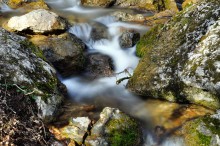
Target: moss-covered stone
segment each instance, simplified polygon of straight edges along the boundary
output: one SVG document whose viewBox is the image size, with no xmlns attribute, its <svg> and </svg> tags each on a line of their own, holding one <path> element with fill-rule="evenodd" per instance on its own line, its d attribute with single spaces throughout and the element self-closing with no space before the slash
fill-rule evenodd
<svg viewBox="0 0 220 146">
<path fill-rule="evenodd" d="M 219 144 L 220 128 L 220 120 L 211 116 L 205 116 L 191 121 L 186 123 L 183 127 L 183 133 L 186 145 L 193 146 L 201 145 L 202 146 L 215 146 Z"/>
<path fill-rule="evenodd" d="M 77 74 L 81 72 L 81 71 L 85 69 L 86 58 L 84 53 L 85 49 L 85 44 L 74 35 L 67 33 L 66 33 L 56 36 L 47 36 L 49 37 L 41 36 L 34 36 L 31 40 L 32 42 L 38 46 L 41 50 L 40 52 L 36 52 L 37 54 L 45 56 L 54 66 L 60 74 L 64 77 L 72 76 L 73 74 Z"/>
<path fill-rule="evenodd" d="M 186 9 L 175 16 L 166 24 L 163 26 L 158 26 L 154 27 L 141 38 L 137 46 L 137 56 L 143 56 L 133 75 L 128 84 L 129 89 L 139 95 L 144 96 L 168 99 L 171 100 L 170 95 L 172 95 L 172 101 L 186 102 L 187 101 L 194 103 L 201 104 L 205 106 L 214 108 L 216 109 L 220 107 L 219 101 L 220 77 L 218 66 L 220 41 L 219 37 L 220 33 L 220 22 L 219 18 L 220 12 L 217 1 L 212 0 L 203 0 L 203 1 Z M 197 98 L 202 100 L 194 100 Z M 192 88 L 194 90 L 189 92 Z"/>
<path fill-rule="evenodd" d="M 33 98 L 37 104 L 39 109 L 39 114 L 45 121 L 49 121 L 53 119 L 53 115 L 59 105 L 62 101 L 62 96 L 59 92 L 58 87 L 61 85 L 57 78 L 55 69 L 49 64 L 43 56 L 41 51 L 24 37 L 19 36 L 15 34 L 8 32 L 0 27 L 0 44 L 1 42 L 0 51 L 0 59 L 1 57 L 0 66 L 1 70 L 0 71 L 0 83 L 15 84 L 19 86 L 24 87 L 25 94 L 29 93 Z"/>
<path fill-rule="evenodd" d="M 108 130 L 108 134 L 107 137 L 108 137 L 107 141 L 113 146 L 122 146 L 120 145 L 129 146 L 134 146 L 138 144 L 136 142 L 138 137 L 140 136 L 138 132 L 137 134 L 138 129 L 138 125 L 137 125 L 136 121 L 135 121 L 129 117 L 125 117 L 125 119 L 115 119 L 111 120 L 107 123 L 106 128 Z M 124 124 L 125 122 L 126 124 L 126 125 Z"/>
<path fill-rule="evenodd" d="M 156 42 L 157 44 L 157 36 L 158 36 L 163 25 L 156 25 L 156 26 L 150 29 L 145 35 L 141 37 L 141 39 L 137 44 L 137 48 L 136 52 L 137 56 L 142 57 L 146 54 L 147 54 L 150 49 L 151 51 L 151 49 Z"/>
<path fill-rule="evenodd" d="M 91 136 L 89 136 L 86 140 L 86 144 L 90 146 L 91 145 L 103 146 L 104 145 L 119 146 L 123 145 L 124 146 L 137 146 L 141 144 L 141 132 L 138 123 L 134 119 L 117 109 L 113 108 L 106 107 L 102 112 L 100 115 L 100 119 L 95 123 L 91 131 Z"/>
</svg>

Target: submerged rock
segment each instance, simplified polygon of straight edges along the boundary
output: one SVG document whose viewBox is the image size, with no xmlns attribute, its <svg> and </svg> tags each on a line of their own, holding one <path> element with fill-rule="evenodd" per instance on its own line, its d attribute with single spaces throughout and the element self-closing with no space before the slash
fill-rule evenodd
<svg viewBox="0 0 220 146">
<path fill-rule="evenodd" d="M 42 9 L 37 9 L 39 10 L 34 10 L 24 15 L 20 16 L 15 16 L 9 19 L 7 26 L 10 30 L 15 31 L 21 32 L 24 31 L 31 33 L 37 34 L 54 33 L 59 33 L 65 31 L 67 26 L 65 20 L 60 17 L 56 14 L 52 12 Z"/>
<path fill-rule="evenodd" d="M 63 77 L 67 77 L 81 72 L 85 67 L 85 58 L 84 54 L 85 48 L 85 44 L 74 35 L 66 33 L 58 36 L 44 37 L 46 36 L 36 36 L 31 39 L 32 42 L 38 46 L 42 50 L 44 55 L 54 66 L 57 70 Z"/>
<path fill-rule="evenodd" d="M 132 91 L 140 95 L 145 96 L 166 99 L 170 101 L 185 102 L 185 101 L 202 105 L 215 109 L 220 108 L 220 104 L 219 100 L 220 94 L 220 74 L 219 70 L 220 44 L 220 22 L 219 18 L 220 14 L 219 3 L 214 0 L 203 0 L 203 1 L 188 8 L 184 11 L 172 18 L 170 22 L 163 26 L 160 25 L 153 28 L 142 37 L 137 46 L 137 54 L 143 57 L 140 62 L 128 84 L 128 88 Z"/>
<path fill-rule="evenodd" d="M 48 64 L 45 60 L 41 51 L 24 37 L 19 36 L 15 34 L 8 32 L 2 28 L 0 28 L 0 59 L 1 57 L 0 64 L 0 82 L 5 84 L 5 82 L 9 85 L 15 85 L 19 90 L 19 86 L 25 88 L 23 91 L 26 94 L 31 94 L 38 106 L 39 111 L 39 115 L 46 121 L 52 120 L 54 114 L 61 102 L 62 97 L 58 90 L 58 87 L 60 84 L 56 76 L 55 69 Z"/>
</svg>

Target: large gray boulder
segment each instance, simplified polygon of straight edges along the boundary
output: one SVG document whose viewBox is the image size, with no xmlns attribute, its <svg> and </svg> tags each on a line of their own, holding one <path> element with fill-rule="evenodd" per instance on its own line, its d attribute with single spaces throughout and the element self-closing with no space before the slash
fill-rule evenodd
<svg viewBox="0 0 220 146">
<path fill-rule="evenodd" d="M 37 9 L 39 10 L 34 10 L 24 15 L 20 16 L 15 16 L 9 19 L 9 20 L 6 27 L 8 27 L 10 30 L 15 31 L 21 32 L 22 31 L 30 32 L 36 34 L 55 33 L 57 33 L 65 31 L 67 26 L 65 20 L 60 17 L 56 14 L 52 12 L 42 9 Z"/>
<path fill-rule="evenodd" d="M 219 100 L 220 94 L 220 73 L 219 69 L 220 47 L 220 20 L 219 18 L 220 14 L 219 3 L 214 0 L 203 0 L 203 1 L 188 8 L 184 11 L 172 18 L 170 22 L 163 26 L 158 26 L 153 28 L 146 34 L 142 37 L 137 46 L 137 54 L 143 57 L 140 61 L 138 66 L 135 71 L 133 76 L 128 84 L 128 88 L 137 94 L 144 96 L 167 99 L 167 100 L 177 102 L 187 102 L 194 103 L 206 106 L 210 108 L 216 109 L 220 108 L 220 104 Z"/>
<path fill-rule="evenodd" d="M 53 117 L 54 114 L 62 100 L 62 97 L 58 90 L 58 87 L 60 84 L 56 76 L 55 69 L 51 65 L 46 62 L 44 56 L 43 58 L 42 52 L 25 38 L 12 33 L 8 32 L 2 28 L 0 28 L 0 59 L 1 57 L 0 64 L 0 82 L 15 86 L 19 91 L 21 87 L 26 88 L 22 90 L 26 94 L 30 94 L 37 104 L 39 109 L 39 115 L 46 121 L 50 121 Z"/>
</svg>

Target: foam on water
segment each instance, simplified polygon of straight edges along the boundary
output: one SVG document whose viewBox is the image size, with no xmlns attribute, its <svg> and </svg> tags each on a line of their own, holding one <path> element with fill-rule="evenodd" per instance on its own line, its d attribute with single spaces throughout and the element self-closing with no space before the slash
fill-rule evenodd
<svg viewBox="0 0 220 146">
<path fill-rule="evenodd" d="M 133 74 L 133 71 L 139 62 L 139 58 L 135 56 L 136 46 L 130 48 L 122 49 L 119 44 L 119 38 L 122 33 L 122 30 L 130 29 L 138 31 L 141 33 L 147 32 L 148 28 L 140 25 L 121 22 L 116 21 L 115 17 L 109 16 L 102 16 L 107 14 L 112 11 L 111 9 L 91 8 L 86 8 L 82 6 L 79 0 L 45 0 L 49 5 L 55 9 L 60 9 L 57 11 L 64 11 L 74 15 L 75 16 L 86 17 L 90 17 L 90 21 L 101 23 L 106 26 L 109 34 L 109 39 L 93 40 L 91 37 L 91 33 L 93 28 L 90 22 L 76 24 L 69 29 L 69 32 L 75 35 L 83 41 L 87 45 L 88 51 L 97 52 L 111 57 L 113 61 L 115 72 L 112 77 L 105 77 L 92 80 L 92 81 L 87 79 L 83 76 L 79 76 L 70 78 L 62 79 L 62 81 L 66 86 L 68 90 L 69 95 L 76 101 L 81 102 L 88 102 L 93 103 L 99 106 L 104 106 L 117 107 L 123 110 L 140 119 L 144 119 L 146 123 L 149 119 L 147 109 L 140 106 L 143 101 L 139 98 L 133 95 L 126 90 L 125 87 L 127 83 L 127 80 L 122 81 L 122 83 L 118 85 L 116 83 L 117 80 L 126 77 L 131 76 L 127 73 L 123 72 L 125 69 L 129 71 L 130 74 Z M 170 138 L 161 143 L 161 146 L 181 146 L 182 141 L 178 138 Z M 150 146 L 157 145 L 157 143 L 153 137 L 152 134 L 148 134 L 146 137 L 144 146 Z M 137 111 L 140 111 L 145 114 L 136 115 Z"/>
</svg>

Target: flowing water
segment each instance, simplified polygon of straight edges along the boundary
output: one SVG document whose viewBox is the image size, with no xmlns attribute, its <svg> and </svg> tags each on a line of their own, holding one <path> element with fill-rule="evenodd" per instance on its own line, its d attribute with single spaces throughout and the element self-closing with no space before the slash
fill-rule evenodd
<svg viewBox="0 0 220 146">
<path fill-rule="evenodd" d="M 144 136 L 145 141 L 144 146 L 150 146 L 157 145 L 159 141 L 159 145 L 164 146 L 184 146 L 182 137 L 175 134 L 171 134 L 164 136 L 160 140 L 156 139 L 152 127 L 154 127 L 158 124 L 164 125 L 168 130 L 177 127 L 182 124 L 182 121 L 175 125 L 174 120 L 170 122 L 169 118 L 172 114 L 173 111 L 183 106 L 177 104 L 152 100 L 148 101 L 142 99 L 128 92 L 125 87 L 128 80 L 125 80 L 117 86 L 116 82 L 117 80 L 124 77 L 129 77 L 133 72 L 139 61 L 139 58 L 135 56 L 135 52 L 136 46 L 130 48 L 122 49 L 119 44 L 119 38 L 122 33 L 122 30 L 135 30 L 142 34 L 144 34 L 149 28 L 145 26 L 137 24 L 121 22 L 109 14 L 117 10 L 118 9 L 90 8 L 82 7 L 79 0 L 46 0 L 46 3 L 51 7 L 53 11 L 66 18 L 73 23 L 72 27 L 67 31 L 79 37 L 86 45 L 90 54 L 95 52 L 110 56 L 113 62 L 115 74 L 111 77 L 105 77 L 92 80 L 87 80 L 84 75 L 71 77 L 72 78 L 64 78 L 60 77 L 61 81 L 66 85 L 70 96 L 74 102 L 83 103 L 95 104 L 96 106 L 105 107 L 105 106 L 116 107 L 126 112 L 140 120 L 144 124 L 142 125 L 145 138 Z M 91 23 L 95 23 L 105 25 L 109 37 L 105 39 L 94 40 L 91 36 L 92 27 Z M 17 10 L 13 10 L 3 3 L 0 8 L 0 12 L 4 15 L 10 14 L 14 15 Z M 124 9 L 128 12 L 133 13 L 136 11 Z M 192 113 L 194 109 L 198 108 L 200 107 L 193 107 L 190 111 Z M 147 13 L 144 15 L 151 15 L 151 13 Z M 206 110 L 207 109 L 203 109 L 202 112 Z M 187 118 L 193 118 L 192 116 Z M 173 127 L 169 125 L 174 125 Z"/>
</svg>

